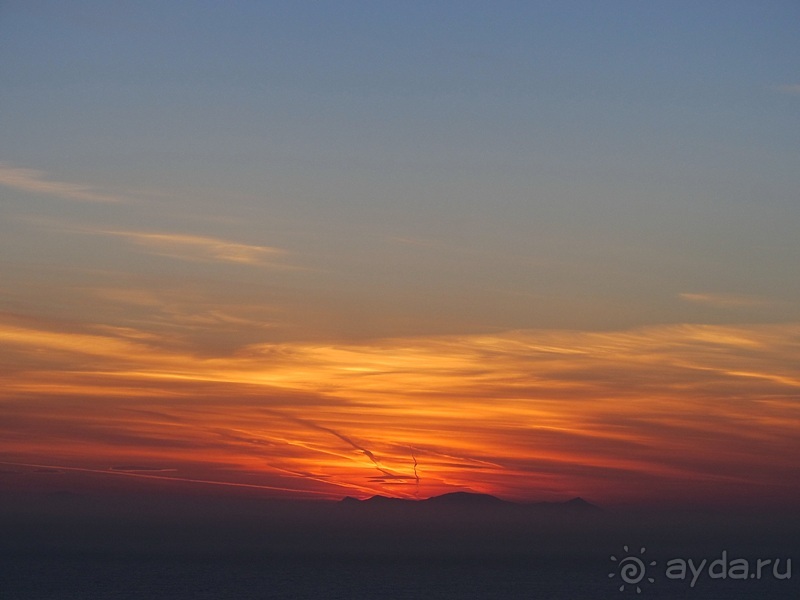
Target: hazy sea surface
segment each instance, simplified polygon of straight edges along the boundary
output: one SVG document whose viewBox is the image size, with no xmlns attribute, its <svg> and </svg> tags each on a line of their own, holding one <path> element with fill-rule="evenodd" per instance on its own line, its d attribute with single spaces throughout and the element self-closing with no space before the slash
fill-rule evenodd
<svg viewBox="0 0 800 600">
<path fill-rule="evenodd" d="M 701 581 L 692 589 L 687 582 L 664 581 L 661 577 L 653 583 L 643 582 L 641 594 L 630 586 L 622 592 L 608 576 L 609 568 L 606 560 L 580 563 L 562 559 L 532 561 L 383 559 L 357 558 L 263 558 L 247 557 L 197 558 L 24 556 L 4 558 L 0 587 L 2 600 L 82 600 L 86 599 L 145 600 L 246 600 L 255 599 L 324 600 L 421 599 L 437 600 L 554 599 L 589 600 L 631 598 L 721 600 L 794 599 L 799 597 L 797 581 Z"/>
<path fill-rule="evenodd" d="M 590 600 L 634 598 L 668 600 L 800 600 L 800 520 L 794 512 L 746 514 L 691 513 L 630 515 L 585 508 L 529 508 L 459 499 L 457 504 L 359 503 L 288 503 L 223 500 L 205 503 L 160 498 L 153 500 L 65 496 L 41 497 L 0 495 L 0 600 L 239 600 L 262 599 L 309 600 L 518 600 Z M 787 558 L 794 562 L 790 579 L 775 579 L 770 566 L 761 578 L 735 579 L 709 576 L 708 563 L 695 583 L 666 578 L 666 564 L 677 557 L 712 563 L 725 551 L 729 560 L 740 557 L 755 566 L 757 559 L 782 559 L 780 573 L 785 573 Z M 643 574 L 634 584 L 623 580 L 622 559 L 642 558 Z"/>
</svg>

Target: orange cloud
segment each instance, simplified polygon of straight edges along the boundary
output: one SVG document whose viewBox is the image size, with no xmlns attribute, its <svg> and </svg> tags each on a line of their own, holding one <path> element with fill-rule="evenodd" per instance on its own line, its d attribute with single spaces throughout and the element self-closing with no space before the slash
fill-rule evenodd
<svg viewBox="0 0 800 600">
<path fill-rule="evenodd" d="M 682 300 L 693 303 L 702 304 L 718 308 L 740 308 L 764 306 L 771 304 L 767 300 L 750 296 L 731 294 L 703 293 L 680 293 L 679 295 Z"/>
<path fill-rule="evenodd" d="M 472 489 L 520 499 L 557 499 L 579 494 L 603 502 L 784 499 L 796 498 L 800 489 L 793 479 L 799 448 L 800 409 L 795 402 L 800 386 L 800 325 L 738 327 L 683 325 L 614 332 L 518 331 L 492 335 L 426 337 L 378 340 L 359 344 L 254 344 L 231 354 L 209 357 L 176 350 L 152 334 L 139 336 L 129 330 L 107 329 L 104 335 L 47 330 L 17 323 L 0 326 L 8 365 L 14 365 L 0 394 L 2 453 L 22 462 L 56 464 L 51 457 L 60 456 L 64 466 L 102 470 L 121 463 L 175 469 L 158 477 L 241 483 L 330 496 L 386 494 L 419 498 L 454 489 Z"/>
<path fill-rule="evenodd" d="M 108 231 L 102 233 L 122 237 L 148 249 L 151 253 L 186 260 L 194 260 L 243 264 L 255 266 L 281 266 L 273 262 L 275 258 L 285 254 L 285 251 L 278 248 L 238 243 L 218 238 L 172 233 L 158 233 L 123 231 Z"/>
</svg>

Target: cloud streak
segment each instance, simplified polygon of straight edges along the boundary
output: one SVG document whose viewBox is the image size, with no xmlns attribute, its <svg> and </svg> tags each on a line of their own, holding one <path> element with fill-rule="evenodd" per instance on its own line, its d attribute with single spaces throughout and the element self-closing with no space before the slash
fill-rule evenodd
<svg viewBox="0 0 800 600">
<path fill-rule="evenodd" d="M 372 451 L 354 441 L 349 437 L 329 427 L 323 426 L 308 420 L 295 417 L 290 417 L 286 415 L 278 415 L 284 418 L 291 420 L 306 427 L 331 434 L 344 442 L 367 457 L 372 464 L 381 474 L 383 478 L 405 480 L 407 477 L 399 475 L 384 467 Z M 415 476 L 416 474 L 416 459 L 415 461 Z"/>
<path fill-rule="evenodd" d="M 219 238 L 185 234 L 126 231 L 112 231 L 101 232 L 107 235 L 118 236 L 146 249 L 153 254 L 184 260 L 241 264 L 253 266 L 267 266 L 279 268 L 293 268 L 275 262 L 276 259 L 286 254 L 285 250 L 274 247 L 244 244 Z"/>
<path fill-rule="evenodd" d="M 698 304 L 706 305 L 718 308 L 728 309 L 741 308 L 749 308 L 763 306 L 771 304 L 766 300 L 750 296 L 731 294 L 703 293 L 687 293 L 679 293 L 679 298 L 687 302 Z"/>
<path fill-rule="evenodd" d="M 98 191 L 91 185 L 52 180 L 48 179 L 47 174 L 40 170 L 16 167 L 0 162 L 0 185 L 35 194 L 43 194 L 60 198 L 85 202 L 108 203 L 118 203 L 126 200 L 122 196 L 105 193 Z"/>
</svg>

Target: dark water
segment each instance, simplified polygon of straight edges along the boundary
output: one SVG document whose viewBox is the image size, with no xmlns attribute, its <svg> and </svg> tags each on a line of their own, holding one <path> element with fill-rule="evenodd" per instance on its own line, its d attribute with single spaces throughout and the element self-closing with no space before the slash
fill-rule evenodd
<svg viewBox="0 0 800 600">
<path fill-rule="evenodd" d="M 330 503 L 302 504 L 212 502 L 206 506 L 187 502 L 101 501 L 94 498 L 48 498 L 46 502 L 24 497 L 3 501 L 0 494 L 0 600 L 239 600 L 262 599 L 309 600 L 518 600 L 589 600 L 643 598 L 663 600 L 800 600 L 800 572 L 778 581 L 769 568 L 760 579 L 714 579 L 705 571 L 692 588 L 689 580 L 667 579 L 666 564 L 676 557 L 713 561 L 724 551 L 754 563 L 759 558 L 782 558 L 781 574 L 789 557 L 800 570 L 800 520 L 795 513 L 738 515 L 698 514 L 667 514 L 617 515 L 604 511 L 539 513 L 512 507 L 498 509 L 446 507 L 424 512 L 416 506 L 365 507 Z M 623 581 L 619 563 L 630 556 L 647 557 L 646 577 L 633 584 Z"/>
<path fill-rule="evenodd" d="M 800 598 L 797 580 L 762 579 L 757 581 L 702 580 L 692 589 L 687 582 L 664 580 L 662 572 L 654 583 L 643 582 L 641 594 L 631 586 L 620 592 L 618 578 L 608 579 L 609 565 L 606 560 L 572 561 L 566 559 L 510 560 L 461 560 L 342 558 L 231 557 L 217 558 L 91 557 L 4 557 L 0 589 L 1 600 L 131 599 L 210 600 L 288 599 L 305 600 L 427 599 L 432 600 L 556 599 L 689 598 L 700 600 L 772 599 L 779 600 Z"/>
<path fill-rule="evenodd" d="M 3 583 L 3 599 L 49 598 L 180 599 L 232 599 L 241 600 L 271 598 L 306 600 L 316 599 L 417 598 L 443 599 L 458 598 L 544 598 L 575 597 L 578 592 L 586 598 L 589 591 L 567 577 L 547 569 L 544 579 L 535 570 L 518 565 L 441 563 L 424 565 L 417 561 L 364 561 L 356 562 L 337 560 L 235 560 L 227 559 L 190 561 L 135 559 L 68 560 L 70 559 L 16 560 L 7 565 Z M 554 590 L 559 579 L 570 589 Z"/>
</svg>

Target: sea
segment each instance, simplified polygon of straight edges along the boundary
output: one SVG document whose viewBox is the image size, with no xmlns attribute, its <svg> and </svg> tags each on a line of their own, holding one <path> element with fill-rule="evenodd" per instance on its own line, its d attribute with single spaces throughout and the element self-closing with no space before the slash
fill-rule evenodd
<svg viewBox="0 0 800 600">
<path fill-rule="evenodd" d="M 0 599 L 5 600 L 278 600 L 494 600 L 498 599 L 589 600 L 636 598 L 718 600 L 800 599 L 799 579 L 777 580 L 769 578 L 741 580 L 704 578 L 691 588 L 689 580 L 671 581 L 656 573 L 652 583 L 645 578 L 636 585 L 624 584 L 618 576 L 608 577 L 612 566 L 609 559 L 577 562 L 560 559 L 530 561 L 522 560 L 449 560 L 397 558 L 391 560 L 366 557 L 269 557 L 237 556 L 208 558 L 125 556 L 4 556 L 0 580 Z"/>
<path fill-rule="evenodd" d="M 174 501 L 158 504 L 116 498 L 112 501 L 60 495 L 43 502 L 31 497 L 0 496 L 0 600 L 584 600 L 623 599 L 716 600 L 800 600 L 800 522 L 796 512 L 723 515 L 714 513 L 621 515 L 594 508 L 535 508 L 468 502 L 468 506 L 367 503 L 208 503 Z"/>
</svg>

